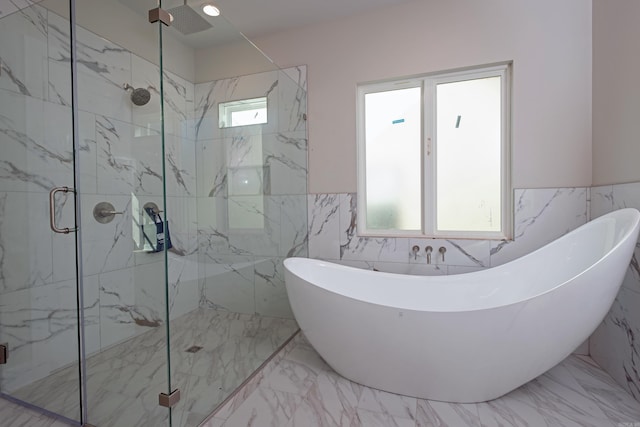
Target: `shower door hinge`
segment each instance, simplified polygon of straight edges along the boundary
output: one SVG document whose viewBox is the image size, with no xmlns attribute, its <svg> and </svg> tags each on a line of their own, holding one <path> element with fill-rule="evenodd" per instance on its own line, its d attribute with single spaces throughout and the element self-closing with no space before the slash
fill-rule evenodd
<svg viewBox="0 0 640 427">
<path fill-rule="evenodd" d="M 148 15 L 150 23 L 154 23 L 159 21 L 163 23 L 163 24 L 170 27 L 173 20 L 173 16 L 170 13 L 163 9 L 160 8 L 150 9 Z"/>
<path fill-rule="evenodd" d="M 159 396 L 159 405 L 165 407 L 170 408 L 177 404 L 180 400 L 180 389 L 176 389 L 168 395 L 164 393 L 160 393 Z"/>
<path fill-rule="evenodd" d="M 8 343 L 2 343 L 4 344 L 0 344 L 0 364 L 5 364 L 7 363 L 8 355 Z"/>
</svg>

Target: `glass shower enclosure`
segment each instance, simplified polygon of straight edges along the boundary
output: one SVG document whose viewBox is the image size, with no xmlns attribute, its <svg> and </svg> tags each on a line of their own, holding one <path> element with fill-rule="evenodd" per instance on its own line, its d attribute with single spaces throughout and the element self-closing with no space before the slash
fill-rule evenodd
<svg viewBox="0 0 640 427">
<path fill-rule="evenodd" d="M 282 261 L 288 256 L 307 256 L 306 172 L 307 164 L 305 67 L 279 69 L 222 17 L 209 18 L 196 7 L 183 2 L 116 0 L 45 0 L 38 3 L 0 0 L 0 345 L 9 352 L 5 364 L 0 364 L 0 393 L 3 397 L 80 424 L 99 426 L 196 426 L 202 422 L 297 331 L 284 289 Z M 172 25 L 162 24 L 163 10 L 174 16 Z"/>
</svg>

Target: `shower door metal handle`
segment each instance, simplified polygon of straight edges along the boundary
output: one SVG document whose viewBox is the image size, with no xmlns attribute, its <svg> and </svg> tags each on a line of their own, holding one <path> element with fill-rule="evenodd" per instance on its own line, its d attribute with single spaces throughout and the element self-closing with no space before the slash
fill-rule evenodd
<svg viewBox="0 0 640 427">
<path fill-rule="evenodd" d="M 63 234 L 67 234 L 77 231 L 77 228 L 58 228 L 55 222 L 55 195 L 59 192 L 65 192 L 63 193 L 71 192 L 75 193 L 75 189 L 65 186 L 61 187 L 56 187 L 51 190 L 49 194 L 49 199 L 50 207 L 49 205 L 50 221 L 50 226 L 52 230 L 57 233 Z"/>
</svg>

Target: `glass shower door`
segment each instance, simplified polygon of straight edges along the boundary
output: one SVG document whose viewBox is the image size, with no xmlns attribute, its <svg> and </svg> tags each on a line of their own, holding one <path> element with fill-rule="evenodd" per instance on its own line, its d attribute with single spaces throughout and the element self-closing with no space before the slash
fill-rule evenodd
<svg viewBox="0 0 640 427">
<path fill-rule="evenodd" d="M 36 3 L 21 9 L 7 9 L 7 2 L 3 2 L 0 14 L 0 342 L 8 350 L 6 364 L 0 365 L 0 391 L 3 395 L 35 406 L 76 421 L 80 421 L 79 329 L 78 290 L 76 278 L 76 236 L 73 232 L 60 234 L 53 232 L 51 227 L 74 229 L 75 225 L 73 190 L 51 193 L 55 187 L 74 187 L 73 113 L 71 99 L 71 63 L 60 59 L 60 53 L 70 51 L 69 24 L 58 26 L 50 10 Z M 90 152 L 86 149 L 80 154 L 83 158 Z"/>
<path fill-rule="evenodd" d="M 83 288 L 87 307 L 85 311 L 87 423 L 101 427 L 142 426 L 169 426 L 169 408 L 159 405 L 159 395 L 169 395 L 167 343 L 167 316 L 165 244 L 159 243 L 160 228 L 165 222 L 162 114 L 160 75 L 160 22 L 150 23 L 147 12 L 157 7 L 156 0 L 85 0 L 76 2 L 76 46 L 80 140 L 90 146 L 87 161 L 81 163 L 81 195 Z M 127 4 L 134 4 L 142 9 L 140 13 L 132 13 Z"/>
<path fill-rule="evenodd" d="M 120 0 L 70 2 L 46 0 L 20 10 L 5 8 L 17 2 L 0 2 L 0 341 L 9 347 L 8 363 L 0 366 L 0 394 L 75 421 L 104 427 L 169 425 L 169 409 L 158 404 L 160 393 L 168 394 L 166 274 L 165 248 L 158 244 L 156 214 L 164 216 L 163 144 L 158 48 L 143 57 L 132 53 L 106 16 L 117 17 L 120 23 L 128 20 L 148 45 L 159 46 L 159 24 L 150 24 L 145 15 L 133 17 Z M 78 233 L 58 234 L 51 227 L 72 229 L 79 224 Z M 67 186 L 72 191 L 56 191 L 50 199 L 52 189 Z M 144 1 L 149 10 L 157 6 L 155 1 Z"/>
</svg>

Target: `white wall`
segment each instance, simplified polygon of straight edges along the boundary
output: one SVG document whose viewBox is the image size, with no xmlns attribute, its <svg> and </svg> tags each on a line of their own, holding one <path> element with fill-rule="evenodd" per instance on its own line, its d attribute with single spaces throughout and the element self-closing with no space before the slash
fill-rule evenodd
<svg viewBox="0 0 640 427">
<path fill-rule="evenodd" d="M 603 0 L 593 0 L 593 92 L 594 100 L 593 123 L 593 184 L 598 185 L 640 181 L 640 168 L 638 164 L 640 157 L 640 58 L 638 47 L 640 36 L 640 26 L 637 21 L 640 16 L 640 3 L 636 0 L 618 0 L 614 2 Z"/>
<path fill-rule="evenodd" d="M 211 81 L 277 70 L 279 68 L 274 63 L 249 41 L 244 39 L 229 44 L 221 45 L 216 45 L 210 48 L 198 49 L 195 56 L 195 84 Z"/>
<path fill-rule="evenodd" d="M 308 64 L 309 105 L 309 189 L 311 193 L 332 193 L 356 191 L 355 95 L 356 83 L 507 60 L 514 60 L 513 103 L 513 186 L 518 188 L 591 186 L 591 83 L 592 77 L 591 2 L 583 0 L 546 0 L 533 2 L 498 0 L 477 1 L 473 0 L 420 0 L 332 22 L 289 31 L 255 40 L 256 45 L 281 66 Z"/>
</svg>

